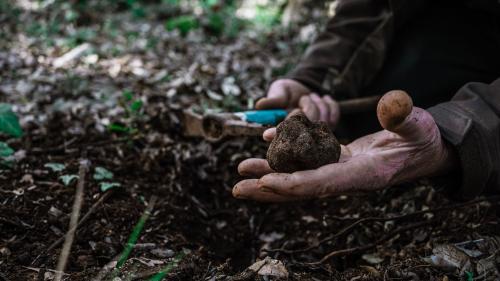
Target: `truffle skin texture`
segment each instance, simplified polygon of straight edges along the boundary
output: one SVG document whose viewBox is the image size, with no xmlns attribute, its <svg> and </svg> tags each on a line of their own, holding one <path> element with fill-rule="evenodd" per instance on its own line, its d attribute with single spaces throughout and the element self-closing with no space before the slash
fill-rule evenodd
<svg viewBox="0 0 500 281">
<path fill-rule="evenodd" d="M 310 122 L 305 115 L 300 114 L 292 116 L 281 123 L 277 127 L 277 134 L 271 143 L 267 152 L 267 159 L 271 168 L 278 172 L 291 173 L 297 171 L 315 169 L 325 165 L 338 162 L 341 150 L 339 143 L 326 123 L 322 122 Z"/>
</svg>

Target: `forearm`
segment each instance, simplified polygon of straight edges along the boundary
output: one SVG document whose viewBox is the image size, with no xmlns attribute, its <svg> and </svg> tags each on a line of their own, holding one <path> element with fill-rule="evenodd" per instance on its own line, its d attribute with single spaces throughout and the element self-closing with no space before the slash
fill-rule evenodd
<svg viewBox="0 0 500 281">
<path fill-rule="evenodd" d="M 345 92 L 349 95 L 357 92 L 358 89 L 369 82 L 382 65 L 392 32 L 392 14 L 390 10 L 388 1 L 368 0 L 350 0 L 346 1 L 339 1 L 335 15 L 328 24 L 325 31 L 314 41 L 306 51 L 298 65 L 289 73 L 287 77 L 301 82 L 314 91 L 321 93 Z"/>
</svg>

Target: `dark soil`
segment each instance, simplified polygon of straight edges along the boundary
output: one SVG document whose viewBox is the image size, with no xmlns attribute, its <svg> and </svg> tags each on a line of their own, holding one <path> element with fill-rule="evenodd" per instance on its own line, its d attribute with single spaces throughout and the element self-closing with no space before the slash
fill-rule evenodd
<svg viewBox="0 0 500 281">
<path fill-rule="evenodd" d="M 315 169 L 325 165 L 338 162 L 341 150 L 339 143 L 326 123 L 322 122 L 312 122 L 308 120 L 306 116 L 302 114 L 298 114 L 289 118 L 278 125 L 276 136 L 271 143 L 267 152 L 267 159 L 271 168 L 276 171 L 289 173 L 297 171 Z"/>
<path fill-rule="evenodd" d="M 0 14 L 0 101 L 13 104 L 25 133 L 22 138 L 0 137 L 16 151 L 13 167 L 0 169 L 0 280 L 52 280 L 62 245 L 50 247 L 67 232 L 78 179 L 65 186 L 59 176 L 78 174 L 81 158 L 91 161 L 84 187 L 84 200 L 80 218 L 103 197 L 86 221 L 78 227 L 65 271 L 65 280 L 91 280 L 106 265 L 122 252 L 132 231 L 153 196 L 158 198 L 132 252 L 119 274 L 122 280 L 144 280 L 170 263 L 181 251 L 187 253 L 164 280 L 225 280 L 242 272 L 256 260 L 268 256 L 283 262 L 290 273 L 291 280 L 464 280 L 457 271 L 447 272 L 429 265 L 423 258 L 430 255 L 435 245 L 471 240 L 500 234 L 498 199 L 462 203 L 453 202 L 440 184 L 422 181 L 359 196 L 345 196 L 284 204 L 265 204 L 234 199 L 231 194 L 232 186 L 241 179 L 237 174 L 237 164 L 248 157 L 265 157 L 267 145 L 259 138 L 232 138 L 215 143 L 183 137 L 180 111 L 190 106 L 235 110 L 248 109 L 252 102 L 263 95 L 268 84 L 296 61 L 306 42 L 297 35 L 311 29 L 312 20 L 318 27 L 326 16 L 326 7 L 313 0 L 303 10 L 305 21 L 290 30 L 277 29 L 257 36 L 253 33 L 240 33 L 237 38 L 215 39 L 198 29 L 183 38 L 178 32 L 165 30 L 165 19 L 172 16 L 152 4 L 145 4 L 146 19 L 135 19 L 121 8 L 100 7 L 108 1 L 76 1 L 89 6 L 75 22 L 50 22 L 66 18 L 74 1 L 9 1 Z M 91 43 L 95 50 L 60 67 L 55 67 L 53 61 L 83 42 Z M 113 173 L 111 181 L 121 185 L 104 192 L 100 188 L 101 182 L 93 177 L 96 167 L 102 167 Z M 143 104 L 138 112 L 130 112 L 127 95 L 129 91 Z M 63 171 L 53 171 L 47 163 L 65 164 Z M 343 253 L 317 263 L 331 252 L 346 249 Z M 120 130 L 110 129 L 109 124 L 121 125 Z M 452 191 L 459 186 L 447 186 Z"/>
</svg>

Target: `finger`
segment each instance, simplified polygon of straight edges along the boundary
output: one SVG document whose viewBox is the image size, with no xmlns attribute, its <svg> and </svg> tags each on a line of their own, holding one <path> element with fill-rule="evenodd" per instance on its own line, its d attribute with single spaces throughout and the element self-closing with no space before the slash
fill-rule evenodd
<svg viewBox="0 0 500 281">
<path fill-rule="evenodd" d="M 253 158 L 249 159 L 247 159 L 241 162 L 238 166 L 238 173 L 243 176 L 250 176 L 259 177 L 259 178 L 267 174 L 275 172 L 273 169 L 271 169 L 269 165 L 267 160 L 263 159 Z"/>
<path fill-rule="evenodd" d="M 406 139 L 423 139 L 428 135 L 431 129 L 436 127 L 434 120 L 428 112 L 418 107 L 413 107 L 413 103 L 411 97 L 403 91 L 391 91 L 384 95 L 379 102 L 377 108 L 377 114 L 380 124 L 387 130 L 397 134 Z"/>
<path fill-rule="evenodd" d="M 379 100 L 377 107 L 377 116 L 380 123 L 383 128 L 387 130 L 392 131 L 402 123 L 411 112 L 413 107 L 413 103 L 412 100 L 406 92 L 399 90 L 395 90 L 387 93 Z"/>
<path fill-rule="evenodd" d="M 329 108 L 321 97 L 314 93 L 310 95 L 311 99 L 315 105 L 318 110 L 319 114 L 319 118 L 318 119 L 319 121 L 328 122 L 329 116 Z"/>
<path fill-rule="evenodd" d="M 312 100 L 310 96 L 304 96 L 300 98 L 299 103 L 299 107 L 309 120 L 313 121 L 317 121 L 319 118 L 319 111 L 315 104 Z"/>
<path fill-rule="evenodd" d="M 290 94 L 288 90 L 281 84 L 272 84 L 268 92 L 267 96 L 257 101 L 256 106 L 255 104 L 256 109 L 260 110 L 265 109 L 282 108 L 286 108 L 289 106 Z"/>
<path fill-rule="evenodd" d="M 326 103 L 329 108 L 328 124 L 329 123 L 334 129 L 336 126 L 340 118 L 340 108 L 338 103 L 329 96 L 326 94 L 323 98 L 324 102 Z"/>
<path fill-rule="evenodd" d="M 292 116 L 300 114 L 304 114 L 304 113 L 300 108 L 296 108 L 298 109 L 295 109 L 288 113 L 288 114 L 286 118 L 287 119 L 291 117 Z"/>
<path fill-rule="evenodd" d="M 265 97 L 258 100 L 255 106 L 256 109 L 261 110 L 266 109 L 287 108 L 288 106 L 288 99 L 286 95 L 282 96 L 280 96 L 272 98 L 273 97 Z"/>
<path fill-rule="evenodd" d="M 276 127 L 272 127 L 274 128 L 270 128 L 264 131 L 263 135 L 263 139 L 268 142 L 270 142 L 275 138 L 276 134 Z"/>
<path fill-rule="evenodd" d="M 250 179 L 248 180 L 244 180 L 237 183 L 233 188 L 232 193 L 235 198 L 242 199 L 249 199 L 264 202 L 283 202 L 295 200 L 297 199 L 289 196 L 285 196 L 269 192 L 266 192 L 259 189 L 257 184 L 258 180 L 256 179 Z"/>
<path fill-rule="evenodd" d="M 274 173 L 269 174 L 261 178 L 258 182 L 258 187 L 263 190 L 267 190 L 277 194 L 301 198 L 324 197 L 349 193 L 375 190 L 384 187 L 387 182 L 383 175 L 377 172 L 377 166 L 372 157 L 366 156 L 352 158 L 345 162 L 326 165 L 315 170 L 301 171 L 292 174 Z"/>
<path fill-rule="evenodd" d="M 341 152 L 340 157 L 338 162 L 340 163 L 348 161 L 352 156 L 352 153 L 349 147 L 344 145 L 341 145 Z"/>
<path fill-rule="evenodd" d="M 314 174 L 318 171 L 316 170 L 309 170 L 311 171 L 297 172 L 292 174 L 284 173 L 273 173 L 266 175 L 259 179 L 257 183 L 260 190 L 274 193 L 285 196 L 289 196 L 303 199 L 307 199 L 315 197 L 320 193 L 321 186 L 318 185 L 318 176 Z"/>
</svg>

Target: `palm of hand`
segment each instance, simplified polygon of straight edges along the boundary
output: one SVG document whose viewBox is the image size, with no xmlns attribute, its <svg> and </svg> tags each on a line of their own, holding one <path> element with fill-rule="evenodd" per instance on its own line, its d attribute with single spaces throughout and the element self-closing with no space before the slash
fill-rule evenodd
<svg viewBox="0 0 500 281">
<path fill-rule="evenodd" d="M 233 188 L 234 197 L 251 199 L 261 201 L 287 201 L 352 193 L 375 190 L 421 177 L 446 172 L 453 167 L 453 156 L 450 150 L 441 138 L 440 133 L 431 115 L 423 109 L 414 107 L 406 118 L 396 126 L 390 126 L 391 131 L 385 130 L 358 139 L 348 145 L 343 147 L 339 163 L 329 164 L 314 170 L 300 171 L 291 174 L 281 173 L 275 173 L 269 166 L 266 160 L 260 159 L 247 159 L 238 166 L 239 173 L 246 176 L 261 177 L 258 179 L 249 179 L 241 181 Z M 267 132 L 268 137 L 273 135 L 273 132 Z"/>
</svg>

